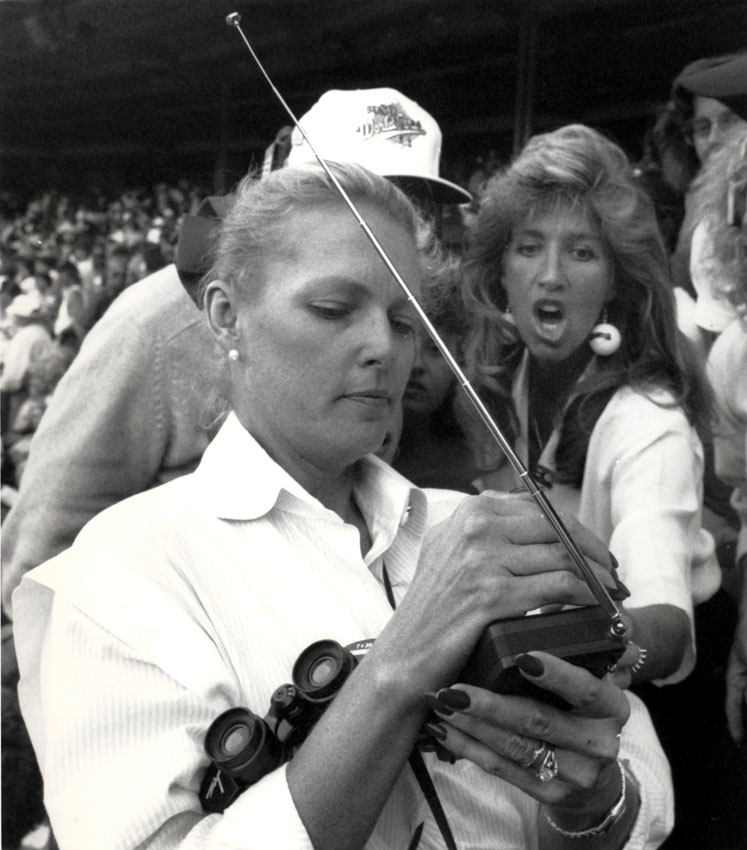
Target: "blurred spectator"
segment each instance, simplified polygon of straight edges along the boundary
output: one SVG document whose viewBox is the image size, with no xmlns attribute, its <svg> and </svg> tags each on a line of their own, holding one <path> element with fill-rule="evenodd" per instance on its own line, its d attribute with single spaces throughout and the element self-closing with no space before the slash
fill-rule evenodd
<svg viewBox="0 0 747 850">
<path fill-rule="evenodd" d="M 473 223 L 479 208 L 480 199 L 487 182 L 504 164 L 495 151 L 491 149 L 487 154 L 476 156 L 466 177 L 466 186 L 473 199 L 471 203 L 463 204 L 459 207 L 463 227 L 467 228 Z"/>
<path fill-rule="evenodd" d="M 747 749 L 744 745 L 747 737 L 747 211 L 747 133 L 727 164 L 728 180 L 720 185 L 721 194 L 712 196 L 713 204 L 721 206 L 722 215 L 712 218 L 711 232 L 714 256 L 725 273 L 719 276 L 714 293 L 728 299 L 735 309 L 735 319 L 716 337 L 708 357 L 708 372 L 716 398 L 718 419 L 714 431 L 715 471 L 730 489 L 732 505 L 739 519 L 739 533 L 729 559 L 723 558 L 724 587 L 738 600 L 738 618 L 736 622 L 720 620 L 717 628 L 730 647 L 725 673 L 721 670 L 726 692 L 725 709 L 728 732 L 734 742 L 743 746 L 728 748 L 717 738 L 713 757 L 729 784 L 732 805 L 722 804 L 724 822 L 730 827 L 731 847 L 747 847 L 747 827 L 739 802 L 747 797 Z"/>
<path fill-rule="evenodd" d="M 713 153 L 723 147 L 731 135 L 747 128 L 747 53 L 700 59 L 687 65 L 674 81 L 669 101 L 654 129 L 654 137 L 664 168 L 664 173 L 669 182 L 685 194 L 685 216 L 680 232 L 677 247 L 672 257 L 672 272 L 675 285 L 695 296 L 689 273 L 692 235 L 701 217 L 697 195 L 698 183 L 702 170 Z M 725 75 L 722 68 L 728 64 L 733 71 Z"/>
<path fill-rule="evenodd" d="M 667 251 L 671 255 L 676 247 L 678 236 L 684 217 L 684 202 L 683 197 L 667 180 L 661 167 L 646 149 L 648 145 L 644 142 L 644 158 L 634 165 L 633 176 L 650 197 L 654 205 L 659 226 Z"/>
<path fill-rule="evenodd" d="M 57 269 L 57 282 L 60 293 L 60 304 L 53 328 L 53 332 L 56 339 L 63 339 L 69 334 L 73 335 L 77 348 L 86 333 L 83 323 L 83 313 L 85 302 L 85 297 L 80 282 L 80 274 L 76 266 L 72 262 L 66 261 Z"/>
<path fill-rule="evenodd" d="M 672 273 L 678 298 L 678 323 L 704 360 L 713 341 L 735 315 L 733 308 L 725 298 L 718 296 L 718 291 L 727 285 L 729 274 L 725 265 L 718 260 L 712 233 L 719 230 L 725 218 L 725 205 L 717 199 L 725 197 L 728 178 L 728 163 L 735 146 L 747 131 L 747 52 L 700 60 L 687 66 L 675 80 L 667 123 L 663 122 L 658 129 L 661 145 L 687 142 L 688 168 L 696 175 L 687 188 L 685 216 L 672 260 Z M 705 460 L 704 483 L 704 524 L 713 535 L 722 569 L 729 558 L 736 538 L 737 518 L 729 504 L 729 491 L 714 474 L 712 442 L 704 439 Z M 714 658 L 718 659 L 722 649 L 715 639 L 712 648 Z M 712 650 L 705 638 L 700 643 L 704 656 Z M 693 297 L 681 297 L 685 287 Z"/>
<path fill-rule="evenodd" d="M 450 366 L 424 328 L 418 327 L 416 356 L 403 399 L 403 422 L 398 447 L 391 464 L 403 475 L 420 487 L 444 488 L 477 493 L 473 481 L 478 475 L 469 446 L 454 410 L 454 401 L 457 390 L 457 380 Z M 424 281 L 422 303 L 431 321 L 452 355 L 459 360 L 468 324 L 460 293 L 461 279 L 459 267 L 456 260 L 433 279 Z"/>
<path fill-rule="evenodd" d="M 21 290 L 10 276 L 3 276 L 0 280 L 0 364 L 4 363 L 7 346 L 17 327 L 16 323 L 8 308 L 17 295 L 21 294 Z"/>
<path fill-rule="evenodd" d="M 7 459 L 12 465 L 14 486 L 18 488 L 28 455 L 31 439 L 39 424 L 54 389 L 72 361 L 74 352 L 54 340 L 39 339 L 31 349 L 27 380 L 27 390 L 24 398 L 14 412 L 7 431 L 3 433 L 3 446 L 7 454 Z"/>
<path fill-rule="evenodd" d="M 737 316 L 736 308 L 729 298 L 729 293 L 738 289 L 741 270 L 724 261 L 719 244 L 722 240 L 727 217 L 727 206 L 724 200 L 727 196 L 729 183 L 733 180 L 733 170 L 747 138 L 747 121 L 740 134 L 731 136 L 729 142 L 712 155 L 699 181 L 698 198 L 701 218 L 692 235 L 690 271 L 696 294 L 695 320 L 700 330 L 703 348 L 707 351 L 715 339 Z M 747 75 L 747 60 L 744 68 Z"/>
<path fill-rule="evenodd" d="M 37 342 L 51 339 L 51 332 L 43 312 L 42 298 L 38 290 L 17 295 L 6 310 L 15 324 L 10 341 L 5 349 L 0 380 L 0 395 L 2 399 L 2 433 L 4 434 L 10 421 L 12 421 L 27 391 L 27 383 L 32 350 Z"/>
</svg>

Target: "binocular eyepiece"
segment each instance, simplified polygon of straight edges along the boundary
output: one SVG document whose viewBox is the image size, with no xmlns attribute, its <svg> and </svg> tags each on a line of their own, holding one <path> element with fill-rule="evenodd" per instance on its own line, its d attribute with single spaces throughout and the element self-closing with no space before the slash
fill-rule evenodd
<svg viewBox="0 0 747 850">
<path fill-rule="evenodd" d="M 268 712 L 263 718 L 243 707 L 232 708 L 218 716 L 208 728 L 204 746 L 210 762 L 200 789 L 200 798 L 203 808 L 209 812 L 222 812 L 238 795 L 289 759 L 311 730 L 328 704 L 336 695 L 362 656 L 374 644 L 372 640 L 356 642 L 344 648 L 334 640 L 321 640 L 310 645 L 299 656 L 292 669 L 293 684 L 282 684 L 272 695 Z"/>
<path fill-rule="evenodd" d="M 245 785 L 253 784 L 269 772 L 281 765 L 285 759 L 285 753 L 283 745 L 271 728 L 266 719 L 259 717 L 246 708 L 238 707 L 227 710 L 209 726 L 205 741 L 205 749 L 210 759 L 218 768 L 240 780 Z"/>
<path fill-rule="evenodd" d="M 348 648 L 344 648 L 333 640 L 322 640 L 312 644 L 303 651 L 295 663 L 292 672 L 293 684 L 303 698 L 316 705 L 324 705 L 332 700 L 357 664 L 357 659 Z"/>
</svg>

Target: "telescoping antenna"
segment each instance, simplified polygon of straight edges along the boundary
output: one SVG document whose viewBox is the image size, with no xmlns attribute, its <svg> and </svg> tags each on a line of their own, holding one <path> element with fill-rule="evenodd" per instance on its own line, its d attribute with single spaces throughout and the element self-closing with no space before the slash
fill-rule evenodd
<svg viewBox="0 0 747 850">
<path fill-rule="evenodd" d="M 356 219 L 358 223 L 415 310 L 431 338 L 445 359 L 471 403 L 515 470 L 524 486 L 539 506 L 588 584 L 599 604 L 610 617 L 610 633 L 615 637 L 621 638 L 626 634 L 627 628 L 616 605 L 569 533 L 552 505 L 501 431 L 460 367 L 382 246 L 324 159 L 318 152 L 297 118 L 269 76 L 256 54 L 240 25 L 241 16 L 237 11 L 226 16 L 226 24 L 235 27 L 261 73 L 295 126 L 299 131 L 327 176 Z"/>
</svg>

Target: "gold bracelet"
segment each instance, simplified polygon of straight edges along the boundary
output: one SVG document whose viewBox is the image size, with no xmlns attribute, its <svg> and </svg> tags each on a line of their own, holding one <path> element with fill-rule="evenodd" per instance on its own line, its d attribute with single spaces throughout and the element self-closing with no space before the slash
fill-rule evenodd
<svg viewBox="0 0 747 850">
<path fill-rule="evenodd" d="M 619 759 L 617 763 L 620 771 L 622 785 L 620 796 L 603 820 L 597 826 L 581 831 L 569 831 L 562 828 L 553 821 L 546 811 L 545 816 L 548 823 L 555 831 L 569 838 L 581 838 L 597 836 L 606 833 L 611 830 L 620 819 L 626 810 L 626 794 L 627 786 L 625 769 Z"/>
</svg>

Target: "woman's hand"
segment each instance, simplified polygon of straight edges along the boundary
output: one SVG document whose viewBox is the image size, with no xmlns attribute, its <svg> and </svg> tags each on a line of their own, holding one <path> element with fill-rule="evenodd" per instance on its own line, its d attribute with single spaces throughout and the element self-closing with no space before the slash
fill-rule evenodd
<svg viewBox="0 0 747 850">
<path fill-rule="evenodd" d="M 627 698 L 608 676 L 598 679 L 589 672 L 546 653 L 538 652 L 520 656 L 516 662 L 527 680 L 563 698 L 569 705 L 567 711 L 530 697 L 504 696 L 466 685 L 457 685 L 427 698 L 440 720 L 427 728 L 456 757 L 469 759 L 485 771 L 501 777 L 548 806 L 554 818 L 570 830 L 584 830 L 599 824 L 621 796 L 621 779 L 617 761 L 621 731 L 631 712 Z M 555 778 L 540 777 L 538 755 L 547 753 L 544 743 L 552 749 L 557 770 Z"/>
<path fill-rule="evenodd" d="M 448 683 L 456 677 L 486 626 L 493 621 L 517 616 L 552 603 L 586 605 L 597 602 L 553 529 L 535 504 L 518 496 L 495 493 L 466 498 L 450 518 L 426 534 L 415 576 L 393 619 L 377 641 L 377 650 L 391 642 L 407 654 L 422 692 Z M 594 535 L 572 518 L 564 518 L 566 527 L 607 588 L 614 593 L 615 583 L 610 573 L 612 565 L 607 547 Z"/>
</svg>

